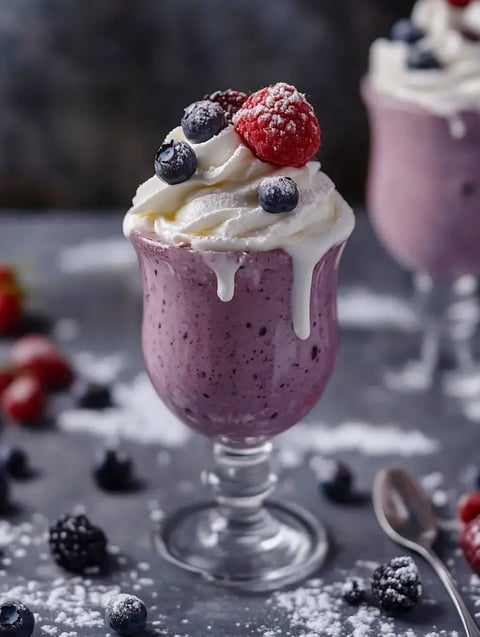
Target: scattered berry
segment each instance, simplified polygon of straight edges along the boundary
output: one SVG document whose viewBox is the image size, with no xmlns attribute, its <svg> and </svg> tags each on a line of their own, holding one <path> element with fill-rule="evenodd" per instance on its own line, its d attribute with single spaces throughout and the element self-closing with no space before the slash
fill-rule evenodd
<svg viewBox="0 0 480 637">
<path fill-rule="evenodd" d="M 106 556 L 107 539 L 103 531 L 92 524 L 85 515 L 66 515 L 59 520 L 50 528 L 49 543 L 53 558 L 57 564 L 74 573 L 81 573 L 91 567 L 99 567 L 105 562 Z"/>
<path fill-rule="evenodd" d="M 454 7 L 461 8 L 467 7 L 472 1 L 473 0 L 447 0 L 448 4 L 449 4 Z"/>
<path fill-rule="evenodd" d="M 241 107 L 247 99 L 247 95 L 243 92 L 231 89 L 229 89 L 222 91 L 217 91 L 204 97 L 204 99 L 217 103 L 223 108 L 227 122 L 231 123 L 235 114 Z"/>
<path fill-rule="evenodd" d="M 8 418 L 15 422 L 26 424 L 31 424 L 42 420 L 45 414 L 45 400 L 42 387 L 38 380 L 32 376 L 25 375 L 17 378 L 11 383 L 3 393 L 0 399 L 0 403 L 3 411 Z"/>
<path fill-rule="evenodd" d="M 480 490 L 472 493 L 464 495 L 459 502 L 458 513 L 460 520 L 466 524 L 480 515 Z"/>
<path fill-rule="evenodd" d="M 413 70 L 438 70 L 442 68 L 442 64 L 432 52 L 425 50 L 420 50 L 415 48 L 411 48 L 408 53 L 407 58 L 407 66 Z"/>
<path fill-rule="evenodd" d="M 2 469 L 0 469 L 0 510 L 4 510 L 7 509 L 10 502 L 10 486 L 8 478 L 5 471 Z M 0 633 L 1 636 L 1 630 Z"/>
<path fill-rule="evenodd" d="M 189 144 L 185 142 L 177 140 L 173 140 L 162 145 L 157 152 L 155 159 L 155 171 L 157 176 L 168 184 L 173 185 L 187 181 L 195 172 L 197 168 L 197 159 L 195 153 Z"/>
<path fill-rule="evenodd" d="M 52 342 L 45 336 L 38 334 L 29 334 L 19 339 L 13 346 L 11 352 L 11 359 L 16 369 L 23 373 L 34 377 L 45 387 L 51 389 L 62 389 L 70 386 L 73 380 L 73 372 L 70 365 Z"/>
<path fill-rule="evenodd" d="M 0 396 L 7 387 L 12 383 L 14 379 L 14 375 L 12 371 L 8 369 L 0 369 Z"/>
<path fill-rule="evenodd" d="M 96 481 L 100 487 L 108 491 L 121 491 L 126 490 L 132 485 L 133 481 L 132 462 L 130 458 L 124 451 L 116 449 L 106 449 L 100 456 L 94 468 L 94 474 Z"/>
<path fill-rule="evenodd" d="M 464 528 L 461 534 L 460 541 L 460 545 L 464 553 L 465 558 L 472 569 L 478 574 L 480 574 L 480 517 L 477 517 L 470 521 Z"/>
<path fill-rule="evenodd" d="M 7 447 L 5 446 L 0 448 L 0 470 L 3 469 L 11 478 L 22 479 L 30 476 L 31 474 L 28 457 L 26 453 L 21 449 L 16 447 Z"/>
<path fill-rule="evenodd" d="M 106 409 L 113 406 L 110 388 L 106 385 L 96 383 L 80 379 L 75 384 L 73 388 L 73 395 L 78 406 L 83 409 L 98 410 Z"/>
<path fill-rule="evenodd" d="M 12 292 L 0 292 L 0 334 L 8 334 L 16 330 L 20 325 L 23 313 L 21 297 L 18 293 Z"/>
<path fill-rule="evenodd" d="M 227 122 L 224 110 L 218 103 L 208 100 L 204 100 L 193 103 L 186 108 L 181 123 L 183 131 L 188 140 L 194 143 L 201 143 L 210 139 L 216 135 L 227 126 Z"/>
<path fill-rule="evenodd" d="M 391 35 L 392 40 L 405 42 L 409 44 L 415 44 L 425 36 L 425 32 L 414 24 L 410 19 L 402 19 L 397 21 L 392 28 Z"/>
<path fill-rule="evenodd" d="M 388 612 L 406 612 L 412 609 L 417 603 L 422 593 L 422 588 L 419 571 L 413 560 L 409 556 L 393 558 L 388 564 L 381 565 L 374 571 L 372 579 L 372 593 L 382 609 Z"/>
<path fill-rule="evenodd" d="M 320 127 L 312 106 L 293 86 L 283 83 L 278 83 L 250 95 L 234 117 L 234 127 L 260 160 L 283 166 L 302 167 L 318 152 L 321 136 Z"/>
<path fill-rule="evenodd" d="M 365 590 L 359 580 L 355 579 L 349 579 L 344 585 L 342 591 L 342 596 L 345 601 L 352 606 L 356 606 L 363 602 L 366 598 L 366 594 Z"/>
<path fill-rule="evenodd" d="M 14 637 L 31 637 L 34 630 L 35 622 L 34 616 L 31 610 L 22 602 L 15 600 L 5 600 L 0 603 L 0 635 L 5 637 L 9 636 Z"/>
<path fill-rule="evenodd" d="M 118 594 L 108 602 L 105 613 L 105 622 L 110 628 L 119 634 L 126 636 L 135 635 L 144 630 L 147 620 L 147 610 L 143 601 L 134 595 L 122 594 Z"/>
<path fill-rule="evenodd" d="M 333 460 L 326 459 L 322 459 L 321 463 L 315 464 L 315 471 L 319 480 L 320 487 L 326 497 L 335 502 L 343 503 L 348 502 L 352 499 L 353 493 L 352 494 L 353 478 L 352 473 L 348 466 L 344 463 Z"/>
<path fill-rule="evenodd" d="M 258 189 L 258 198 L 260 206 L 267 212 L 272 213 L 282 213 L 292 211 L 298 204 L 299 198 L 299 194 L 297 186 L 294 180 L 289 177 L 282 176 L 264 178 L 260 183 Z"/>
</svg>

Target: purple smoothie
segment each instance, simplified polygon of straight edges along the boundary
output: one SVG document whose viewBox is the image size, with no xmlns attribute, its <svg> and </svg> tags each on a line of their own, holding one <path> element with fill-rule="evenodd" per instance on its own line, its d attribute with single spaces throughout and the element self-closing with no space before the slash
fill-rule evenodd
<svg viewBox="0 0 480 637">
<path fill-rule="evenodd" d="M 228 303 L 218 299 L 216 275 L 205 262 L 201 253 L 190 248 L 162 244 L 158 237 L 135 233 L 130 237 L 138 254 L 144 285 L 143 350 L 147 370 L 154 386 L 166 405 L 186 424 L 203 434 L 231 444 L 244 445 L 274 436 L 297 423 L 316 403 L 323 391 L 332 372 L 338 343 L 336 308 L 337 259 L 340 247 L 332 248 L 314 269 L 311 299 L 311 334 L 307 340 L 300 340 L 293 331 L 291 306 L 292 266 L 290 256 L 281 250 L 231 254 L 243 263 L 236 274 L 234 298 Z"/>
<path fill-rule="evenodd" d="M 389 251 L 406 268 L 448 280 L 464 274 L 480 274 L 480 114 L 472 112 L 460 114 L 466 128 L 466 134 L 460 138 L 452 137 L 448 120 L 418 107 L 381 94 L 373 89 L 365 80 L 361 90 L 369 112 L 372 141 L 368 190 L 368 207 L 374 228 Z"/>
</svg>

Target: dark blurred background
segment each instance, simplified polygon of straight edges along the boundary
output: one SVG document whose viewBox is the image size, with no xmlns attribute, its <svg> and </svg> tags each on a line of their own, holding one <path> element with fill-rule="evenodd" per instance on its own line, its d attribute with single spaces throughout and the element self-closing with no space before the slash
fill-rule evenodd
<svg viewBox="0 0 480 637">
<path fill-rule="evenodd" d="M 280 80 L 292 83 L 308 95 L 317 111 L 324 134 L 320 160 L 343 194 L 354 204 L 362 200 L 368 148 L 367 122 L 358 94 L 358 83 L 367 66 L 369 43 L 378 36 L 387 34 L 394 19 L 409 14 L 414 0 L 0 0 L 0 207 L 128 207 L 137 184 L 152 174 L 153 156 L 165 133 L 179 122 L 184 106 L 213 90 L 234 87 L 248 92 Z"/>
</svg>

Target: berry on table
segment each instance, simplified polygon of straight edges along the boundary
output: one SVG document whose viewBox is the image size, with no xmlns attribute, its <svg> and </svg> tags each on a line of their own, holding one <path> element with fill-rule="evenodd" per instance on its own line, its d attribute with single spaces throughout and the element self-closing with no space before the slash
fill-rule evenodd
<svg viewBox="0 0 480 637">
<path fill-rule="evenodd" d="M 76 403 L 81 409 L 97 410 L 101 410 L 109 408 L 113 405 L 110 386 L 93 382 L 84 379 L 80 379 L 74 384 L 73 391 L 73 395 Z"/>
<path fill-rule="evenodd" d="M 9 369 L 0 369 L 0 396 L 7 387 L 13 382 L 14 378 L 14 373 Z"/>
<path fill-rule="evenodd" d="M 243 92 L 232 89 L 228 89 L 223 91 L 217 91 L 204 97 L 204 99 L 217 103 L 223 108 L 227 122 L 231 123 L 235 114 L 241 107 L 247 98 L 247 95 Z"/>
<path fill-rule="evenodd" d="M 411 44 L 415 44 L 425 36 L 425 32 L 414 24 L 410 19 L 401 19 L 394 24 L 391 31 L 391 39 L 395 41 L 402 41 Z"/>
<path fill-rule="evenodd" d="M 472 569 L 478 574 L 480 574 L 480 517 L 476 517 L 465 526 L 461 534 L 460 541 L 460 545 L 463 551 L 466 560 Z"/>
<path fill-rule="evenodd" d="M 279 213 L 290 212 L 298 205 L 299 197 L 298 187 L 292 178 L 284 176 L 266 177 L 260 183 L 258 187 L 258 198 L 260 206 L 267 212 L 272 213 Z"/>
<path fill-rule="evenodd" d="M 52 556 L 56 563 L 72 573 L 81 573 L 89 568 L 102 566 L 106 559 L 107 540 L 104 531 L 93 525 L 85 515 L 66 515 L 58 520 L 50 529 L 49 538 L 49 543 Z"/>
<path fill-rule="evenodd" d="M 407 59 L 407 66 L 413 70 L 439 70 L 443 67 L 439 59 L 430 51 L 413 48 L 408 52 Z"/>
<path fill-rule="evenodd" d="M 40 383 L 34 376 L 27 375 L 17 377 L 1 395 L 0 402 L 3 413 L 11 420 L 23 424 L 31 424 L 42 420 L 45 414 L 45 399 L 42 387 Z"/>
<path fill-rule="evenodd" d="M 318 479 L 320 488 L 326 497 L 334 502 L 343 503 L 350 502 L 353 497 L 352 489 L 353 485 L 353 476 L 351 470 L 345 463 L 334 460 L 326 459 L 321 459 L 321 462 L 315 462 L 314 469 Z"/>
<path fill-rule="evenodd" d="M 94 476 L 97 483 L 101 488 L 110 491 L 122 491 L 127 490 L 132 486 L 133 482 L 132 462 L 130 458 L 124 451 L 117 449 L 107 449 L 102 452 L 97 461 L 94 468 Z"/>
<path fill-rule="evenodd" d="M 194 143 L 201 143 L 210 139 L 216 135 L 227 126 L 227 121 L 224 110 L 219 103 L 208 100 L 204 100 L 193 103 L 186 108 L 181 123 L 182 129 L 187 139 Z"/>
<path fill-rule="evenodd" d="M 173 185 L 187 181 L 195 172 L 197 168 L 197 158 L 192 148 L 188 143 L 177 140 L 173 140 L 163 144 L 157 152 L 154 163 L 156 175 L 168 184 Z"/>
<path fill-rule="evenodd" d="M 365 601 L 366 597 L 366 592 L 361 582 L 357 579 L 348 579 L 345 583 L 342 588 L 342 596 L 345 601 L 352 606 L 356 606 Z"/>
<path fill-rule="evenodd" d="M 31 471 L 29 465 L 28 455 L 21 449 L 17 447 L 12 447 L 4 446 L 0 448 L 0 470 L 4 470 L 11 478 L 22 479 L 31 476 Z"/>
<path fill-rule="evenodd" d="M 5 637 L 9 636 L 14 637 L 31 637 L 35 626 L 35 619 L 31 610 L 23 603 L 17 600 L 7 599 L 0 601 L 0 635 Z"/>
<path fill-rule="evenodd" d="M 36 378 L 45 388 L 60 389 L 67 388 L 72 383 L 74 374 L 71 367 L 52 341 L 40 334 L 29 334 L 19 339 L 13 346 L 11 352 L 11 359 L 13 364 L 18 371 Z"/>
<path fill-rule="evenodd" d="M 0 292 L 0 334 L 8 334 L 13 332 L 19 328 L 23 314 L 21 296 L 17 293 L 9 291 L 7 292 Z"/>
<path fill-rule="evenodd" d="M 380 566 L 373 572 L 371 587 L 373 595 L 382 609 L 388 612 L 406 612 L 415 607 L 422 593 L 422 588 L 420 576 L 418 569 L 413 560 L 409 556 L 393 558 L 389 563 Z"/>
<path fill-rule="evenodd" d="M 10 502 L 10 486 L 8 478 L 4 469 L 0 469 L 0 510 L 4 510 L 8 509 Z M 1 636 L 1 630 L 0 633 Z"/>
<path fill-rule="evenodd" d="M 320 127 L 313 108 L 302 94 L 294 87 L 285 83 L 278 83 L 250 95 L 233 119 L 235 129 L 260 160 L 283 166 L 301 167 L 306 164 L 319 150 L 321 134 Z"/>
<path fill-rule="evenodd" d="M 108 626 L 120 635 L 125 636 L 135 635 L 144 630 L 147 620 L 147 610 L 144 602 L 136 596 L 127 594 L 118 594 L 108 602 L 105 613 L 105 621 Z"/>
<path fill-rule="evenodd" d="M 472 493 L 464 495 L 460 500 L 458 508 L 458 515 L 462 522 L 466 524 L 480 515 L 480 490 Z"/>
</svg>

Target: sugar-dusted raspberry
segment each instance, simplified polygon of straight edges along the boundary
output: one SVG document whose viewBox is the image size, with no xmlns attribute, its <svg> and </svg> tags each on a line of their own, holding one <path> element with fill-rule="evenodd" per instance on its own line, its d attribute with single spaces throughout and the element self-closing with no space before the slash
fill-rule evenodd
<svg viewBox="0 0 480 637">
<path fill-rule="evenodd" d="M 224 109 L 227 121 L 231 123 L 235 114 L 242 106 L 247 99 L 247 95 L 243 92 L 232 89 L 228 89 L 223 91 L 217 91 L 209 95 L 205 95 L 204 99 L 217 103 Z"/>
<path fill-rule="evenodd" d="M 452 6 L 462 8 L 466 7 L 470 4 L 472 0 L 447 0 L 448 4 Z"/>
<path fill-rule="evenodd" d="M 480 517 L 477 517 L 470 521 L 463 529 L 460 539 L 460 545 L 464 553 L 465 558 L 470 566 L 476 573 L 480 574 Z"/>
<path fill-rule="evenodd" d="M 465 495 L 460 499 L 458 509 L 458 513 L 460 518 L 462 522 L 467 523 L 479 516 L 480 516 L 480 491 L 476 491 Z"/>
<path fill-rule="evenodd" d="M 234 117 L 234 127 L 260 160 L 283 166 L 302 167 L 316 154 L 320 145 L 321 133 L 319 123 L 312 107 L 302 94 L 294 87 L 285 83 L 277 83 L 251 95 Z"/>
</svg>

